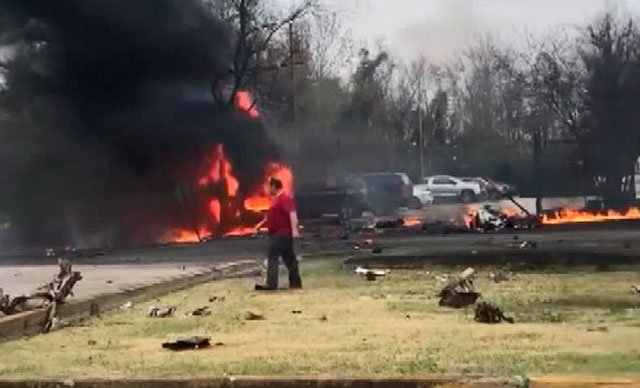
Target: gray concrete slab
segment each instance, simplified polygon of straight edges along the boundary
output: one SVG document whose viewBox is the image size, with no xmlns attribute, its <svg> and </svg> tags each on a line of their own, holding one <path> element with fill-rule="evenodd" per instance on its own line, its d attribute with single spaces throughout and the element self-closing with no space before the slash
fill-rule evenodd
<svg viewBox="0 0 640 388">
<path fill-rule="evenodd" d="M 102 294 L 119 292 L 128 288 L 158 283 L 172 277 L 195 274 L 205 270 L 210 266 L 189 264 L 185 265 L 179 264 L 155 264 L 151 265 L 135 264 L 118 264 L 114 265 L 76 265 L 73 269 L 82 272 L 83 279 L 74 287 L 74 296 L 69 300 L 79 300 L 91 298 Z M 54 265 L 12 265 L 0 267 L 0 286 L 6 294 L 13 296 L 28 294 L 34 291 L 40 285 L 50 281 L 58 271 L 58 267 Z"/>
</svg>

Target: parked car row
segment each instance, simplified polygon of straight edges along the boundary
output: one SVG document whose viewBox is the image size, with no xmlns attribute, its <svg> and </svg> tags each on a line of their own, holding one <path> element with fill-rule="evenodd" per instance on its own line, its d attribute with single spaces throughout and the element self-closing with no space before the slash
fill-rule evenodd
<svg viewBox="0 0 640 388">
<path fill-rule="evenodd" d="M 518 196 L 518 191 L 514 186 L 505 183 L 492 181 L 491 179 L 479 177 L 464 177 L 460 178 L 446 175 L 440 175 L 423 178 L 423 183 L 418 184 L 416 190 L 427 190 L 431 192 L 433 197 L 438 198 L 457 199 L 464 203 L 468 203 L 486 200 L 499 200 L 511 196 Z"/>
<path fill-rule="evenodd" d="M 385 172 L 381 173 L 354 174 L 347 177 L 343 187 L 332 189 L 324 189 L 302 190 L 296 193 L 301 217 L 313 218 L 325 214 L 339 214 L 343 217 L 348 218 L 361 214 L 365 211 L 369 211 L 379 214 L 390 214 L 402 207 L 417 209 L 432 204 L 437 200 L 447 199 L 467 203 L 486 200 L 501 200 L 505 195 L 517 195 L 517 190 L 513 186 L 502 183 L 494 182 L 485 178 L 461 178 L 445 175 L 432 176 L 423 178 L 420 183 L 414 184 L 408 174 L 401 172 Z"/>
</svg>

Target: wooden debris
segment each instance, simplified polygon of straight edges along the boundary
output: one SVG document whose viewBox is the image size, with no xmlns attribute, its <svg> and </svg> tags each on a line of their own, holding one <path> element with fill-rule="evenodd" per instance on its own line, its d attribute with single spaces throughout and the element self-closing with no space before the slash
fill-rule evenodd
<svg viewBox="0 0 640 388">
<path fill-rule="evenodd" d="M 474 321 L 482 323 L 490 323 L 490 324 L 503 322 L 503 321 L 514 324 L 514 319 L 510 317 L 506 317 L 503 313 L 499 307 L 493 304 L 485 302 L 481 302 L 476 306 L 475 310 L 475 314 Z"/>
<path fill-rule="evenodd" d="M 441 306 L 456 308 L 460 308 L 474 304 L 481 294 L 475 291 L 473 280 L 475 272 L 472 268 L 467 268 L 466 270 L 450 279 L 448 283 L 437 295 L 440 299 L 438 304 Z"/>
</svg>

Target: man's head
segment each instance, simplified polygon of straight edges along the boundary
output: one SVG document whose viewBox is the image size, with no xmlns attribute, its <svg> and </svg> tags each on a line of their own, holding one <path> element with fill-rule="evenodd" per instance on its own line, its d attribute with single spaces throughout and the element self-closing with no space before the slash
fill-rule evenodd
<svg viewBox="0 0 640 388">
<path fill-rule="evenodd" d="M 277 195 L 283 188 L 283 186 L 282 181 L 274 177 L 273 177 L 269 179 L 269 184 L 270 194 L 273 195 Z"/>
</svg>

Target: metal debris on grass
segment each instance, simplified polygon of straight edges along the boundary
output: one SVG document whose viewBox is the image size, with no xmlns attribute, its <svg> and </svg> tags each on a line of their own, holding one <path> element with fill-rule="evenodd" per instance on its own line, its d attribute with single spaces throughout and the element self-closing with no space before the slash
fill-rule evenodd
<svg viewBox="0 0 640 388">
<path fill-rule="evenodd" d="M 505 316 L 501 309 L 497 306 L 491 303 L 486 302 L 482 302 L 476 305 L 475 312 L 474 321 L 481 323 L 487 323 L 492 324 L 496 323 L 507 322 L 512 324 L 515 322 L 513 318 Z"/>
<path fill-rule="evenodd" d="M 473 278 L 475 275 L 473 268 L 467 268 L 466 270 L 449 280 L 448 284 L 436 295 L 440 297 L 439 306 L 451 307 L 454 308 L 460 308 L 474 304 L 481 294 L 474 289 Z"/>
<path fill-rule="evenodd" d="M 151 317 L 157 317 L 162 318 L 169 317 L 173 316 L 173 315 L 177 308 L 174 306 L 164 308 L 160 308 L 156 306 L 150 306 L 148 310 L 148 316 Z"/>
<path fill-rule="evenodd" d="M 72 271 L 72 264 L 66 260 L 58 259 L 59 273 L 55 276 L 52 281 L 39 287 L 36 292 L 30 295 L 14 297 L 12 300 L 8 295 L 4 295 L 0 288 L 0 312 L 3 315 L 10 315 L 42 308 L 48 308 L 48 316 L 43 328 L 43 332 L 47 332 L 53 328 L 56 321 L 58 304 L 63 304 L 68 297 L 73 295 L 73 289 L 76 283 L 82 279 L 81 273 L 76 271 Z"/>
<path fill-rule="evenodd" d="M 202 306 L 204 307 L 197 308 L 193 310 L 190 314 L 192 316 L 207 316 L 211 315 L 211 312 L 208 306 Z"/>
<path fill-rule="evenodd" d="M 244 316 L 244 319 L 248 321 L 255 321 L 262 320 L 266 320 L 266 317 L 262 314 L 255 313 L 250 311 L 247 311 Z"/>
<path fill-rule="evenodd" d="M 365 276 L 366 279 L 370 281 L 374 281 L 379 277 L 383 277 L 389 274 L 391 270 L 369 269 L 361 267 L 357 267 L 355 270 L 355 273 L 361 275 Z"/>
<path fill-rule="evenodd" d="M 194 336 L 190 337 L 186 337 L 177 339 L 173 341 L 169 341 L 162 343 L 162 348 L 163 348 L 175 351 L 199 349 L 207 348 L 211 346 L 210 339 L 209 337 Z"/>
</svg>

